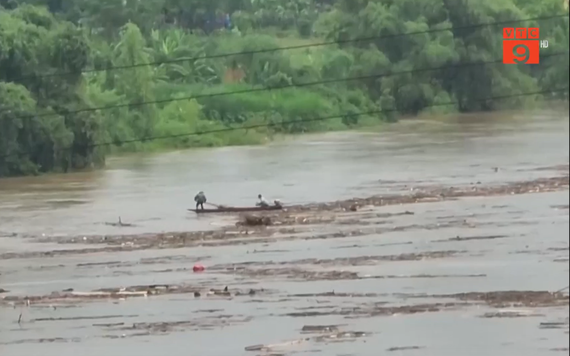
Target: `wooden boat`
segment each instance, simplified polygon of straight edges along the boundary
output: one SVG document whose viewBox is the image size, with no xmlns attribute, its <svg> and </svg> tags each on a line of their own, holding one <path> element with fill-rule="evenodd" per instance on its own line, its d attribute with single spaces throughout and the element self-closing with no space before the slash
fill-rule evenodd
<svg viewBox="0 0 570 356">
<path fill-rule="evenodd" d="M 281 206 L 255 207 L 221 207 L 213 209 L 188 209 L 188 211 L 194 212 L 198 214 L 207 213 L 230 213 L 251 212 L 256 212 L 269 211 L 280 210 L 284 208 Z"/>
</svg>

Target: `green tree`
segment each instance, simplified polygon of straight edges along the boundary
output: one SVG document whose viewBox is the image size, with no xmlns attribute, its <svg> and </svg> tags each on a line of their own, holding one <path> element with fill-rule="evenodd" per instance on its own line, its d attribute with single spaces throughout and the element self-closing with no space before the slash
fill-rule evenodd
<svg viewBox="0 0 570 356">
<path fill-rule="evenodd" d="M 155 100 L 153 87 L 154 83 L 154 74 L 153 67 L 147 66 L 141 66 L 118 71 L 113 71 L 114 77 L 113 81 L 119 94 L 124 96 L 129 103 L 134 103 L 130 111 L 129 120 L 129 125 L 132 129 L 135 135 L 141 139 L 150 137 L 152 135 L 156 121 L 156 109 L 155 105 L 145 105 L 144 103 Z M 129 23 L 122 28 L 120 41 L 115 47 L 115 56 L 114 65 L 126 67 L 133 66 L 150 62 L 150 57 L 146 45 L 146 41 L 139 29 L 135 24 Z"/>
<path fill-rule="evenodd" d="M 5 94 L 0 100 L 7 109 L 2 118 L 3 124 L 12 127 L 8 132 L 17 133 L 18 137 L 11 137 L 10 142 L 19 142 L 19 150 L 23 161 L 32 163 L 23 165 L 22 173 L 37 171 L 64 170 L 89 167 L 101 163 L 103 159 L 94 146 L 100 132 L 100 127 L 97 115 L 88 112 L 72 115 L 68 113 L 80 108 L 85 109 L 87 105 L 81 93 L 81 89 L 83 81 L 81 72 L 89 63 L 89 42 L 84 32 L 69 23 L 57 21 L 47 10 L 29 5 L 25 5 L 0 13 L 0 80 L 4 87 Z M 60 143 L 65 141 L 71 137 L 70 144 L 76 149 L 69 151 L 55 152 L 56 148 L 61 151 Z M 69 73 L 62 76 L 44 76 L 55 71 Z M 14 100 L 7 97 L 20 98 L 23 102 L 15 104 Z M 27 117 L 19 120 L 15 113 L 21 113 Z M 27 137 L 28 143 L 24 142 L 22 137 Z M 5 121 L 15 121 L 11 125 Z M 30 113 L 33 107 L 36 113 Z M 12 152 L 15 146 L 10 144 Z"/>
</svg>

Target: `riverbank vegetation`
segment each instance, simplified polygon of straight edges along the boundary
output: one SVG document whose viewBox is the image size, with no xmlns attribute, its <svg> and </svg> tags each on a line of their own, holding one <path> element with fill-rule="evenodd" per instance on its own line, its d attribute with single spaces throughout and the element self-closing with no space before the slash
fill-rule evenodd
<svg viewBox="0 0 570 356">
<path fill-rule="evenodd" d="M 0 177 L 87 168 L 102 164 L 109 153 L 155 149 L 248 144 L 261 143 L 275 134 L 323 131 L 398 119 L 398 114 L 413 115 L 430 110 L 470 112 L 522 107 L 544 99 L 542 95 L 515 97 L 520 94 L 568 87 L 568 55 L 548 56 L 553 53 L 568 52 L 568 16 L 515 24 L 510 27 L 540 27 L 541 39 L 547 39 L 550 47 L 541 50 L 540 65 L 480 64 L 501 59 L 502 26 L 467 27 L 478 24 L 568 14 L 561 0 L 255 0 L 0 0 Z M 290 46 L 302 48 L 251 53 Z M 513 96 L 484 102 L 480 98 Z M 243 93 L 231 95 L 207 95 L 235 91 Z M 204 135 L 183 135 L 187 133 L 215 131 Z M 247 130 L 232 130 L 244 126 L 255 127 Z M 240 56 L 223 54 L 249 52 Z M 414 31 L 414 35 L 394 36 Z M 568 92 L 557 93 L 567 99 Z M 314 118 L 333 117 L 319 121 Z"/>
</svg>

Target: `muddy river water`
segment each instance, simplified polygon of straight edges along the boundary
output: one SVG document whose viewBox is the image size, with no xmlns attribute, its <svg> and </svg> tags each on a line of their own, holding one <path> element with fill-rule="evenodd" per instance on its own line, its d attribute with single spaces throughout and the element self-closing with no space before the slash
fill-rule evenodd
<svg viewBox="0 0 570 356">
<path fill-rule="evenodd" d="M 112 158 L 106 169 L 96 172 L 0 180 L 0 356 L 200 355 L 207 356 L 274 355 L 421 355 L 448 356 L 465 355 L 530 356 L 568 353 L 569 311 L 569 226 L 568 203 L 569 122 L 567 111 L 462 116 L 452 120 L 409 120 L 373 133 L 346 132 L 289 139 L 266 146 L 196 150 Z M 252 226 L 253 216 L 217 215 L 199 216 L 186 210 L 197 191 L 204 190 L 212 203 L 241 206 L 254 204 L 258 193 L 285 203 L 286 211 L 264 214 L 266 225 Z M 197 274 L 192 269 L 197 262 L 206 268 Z M 117 226 L 118 216 L 127 226 Z"/>
</svg>

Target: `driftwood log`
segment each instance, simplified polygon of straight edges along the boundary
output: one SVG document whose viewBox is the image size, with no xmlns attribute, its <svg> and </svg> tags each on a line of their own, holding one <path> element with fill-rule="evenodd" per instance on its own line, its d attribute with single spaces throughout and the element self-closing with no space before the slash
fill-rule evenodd
<svg viewBox="0 0 570 356">
<path fill-rule="evenodd" d="M 243 217 L 240 225 L 245 226 L 267 226 L 272 224 L 271 218 L 267 216 L 266 216 L 245 215 Z"/>
</svg>

